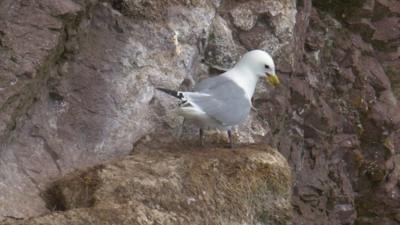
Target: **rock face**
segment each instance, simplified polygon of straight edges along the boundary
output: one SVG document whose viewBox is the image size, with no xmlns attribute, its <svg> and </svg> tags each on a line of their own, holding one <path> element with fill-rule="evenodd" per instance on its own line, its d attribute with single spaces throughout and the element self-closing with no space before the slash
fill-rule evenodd
<svg viewBox="0 0 400 225">
<path fill-rule="evenodd" d="M 230 9 L 230 3 L 223 7 L 219 1 L 200 1 L 192 3 L 185 1 L 25 1 L 6 0 L 1 2 L 1 34 L 2 60 L 1 73 L 6 75 L 0 82 L 1 117 L 0 186 L 0 215 L 19 218 L 41 214 L 47 211 L 44 202 L 39 195 L 46 183 L 76 168 L 86 167 L 117 156 L 128 154 L 139 139 L 160 130 L 167 137 L 173 137 L 179 134 L 182 121 L 174 116 L 172 109 L 176 105 L 167 96 L 156 94 L 154 87 L 183 88 L 191 85 L 201 77 L 208 75 L 209 66 L 225 67 L 225 61 L 246 51 L 233 36 L 225 37 L 226 32 L 230 32 L 229 22 L 223 13 L 217 14 L 218 9 Z M 285 19 L 285 15 L 278 14 L 280 10 L 295 10 L 294 4 L 273 4 L 273 8 L 264 1 L 256 15 L 271 11 Z M 257 123 L 255 130 L 251 119 L 246 125 L 242 136 L 244 141 L 253 140 L 253 136 L 262 136 L 267 131 Z M 224 59 L 219 60 L 220 51 L 204 55 L 205 50 L 209 49 L 207 43 L 217 43 L 216 49 L 230 50 Z M 293 32 L 294 13 L 283 23 L 275 22 L 276 28 L 287 26 L 289 32 Z M 227 48 L 221 45 L 226 43 L 237 48 Z M 262 18 L 261 23 L 266 24 L 268 18 Z M 222 27 L 226 30 L 221 31 L 215 28 Z M 211 36 L 220 41 L 213 42 Z"/>
<path fill-rule="evenodd" d="M 83 168 L 136 151 L 138 144 L 152 140 L 174 143 L 176 137 L 186 140 L 197 139 L 194 129 L 175 117 L 174 109 L 177 104 L 167 96 L 156 92 L 154 87 L 189 89 L 200 79 L 227 69 L 247 50 L 259 48 L 269 51 L 274 57 L 283 85 L 275 90 L 260 83 L 253 100 L 254 110 L 247 121 L 237 129 L 235 138 L 241 143 L 261 143 L 274 146 L 287 158 L 293 170 L 295 182 L 293 189 L 294 224 L 391 224 L 400 223 L 399 151 L 400 147 L 399 78 L 400 65 L 399 30 L 400 6 L 397 0 L 318 1 L 270 0 L 239 1 L 229 0 L 170 1 L 102 0 L 2 0 L 0 6 L 0 218 L 6 217 L 23 218 L 49 213 L 45 200 L 41 195 L 47 184 L 74 169 Z"/>
<path fill-rule="evenodd" d="M 214 149 L 205 150 L 200 148 L 180 150 L 178 146 L 159 149 L 155 151 L 136 153 L 120 161 L 105 165 L 100 165 L 88 170 L 73 173 L 57 181 L 47 190 L 45 197 L 49 208 L 63 211 L 23 221 L 7 221 L 2 224 L 77 224 L 136 224 L 140 225 L 151 224 L 163 224 L 167 225 L 178 224 L 219 224 L 223 225 L 248 224 L 264 224 L 283 225 L 291 223 L 291 171 L 284 157 L 275 150 L 256 145 L 244 147 L 239 150 Z"/>
<path fill-rule="evenodd" d="M 399 49 L 399 36 L 394 32 L 389 31 L 394 26 L 381 26 L 380 24 L 399 18 L 398 1 L 315 1 L 315 9 L 305 3 L 302 9 L 303 16 L 308 14 L 308 26 L 301 27 L 301 31 L 305 31 L 304 54 L 300 61 L 304 62 L 297 69 L 292 82 L 296 99 L 302 102 L 296 111 L 302 113 L 304 138 L 304 148 L 298 153 L 289 148 L 286 155 L 295 156 L 298 162 L 292 161 L 298 173 L 297 184 L 294 189 L 294 204 L 301 216 L 294 220 L 296 224 L 399 224 L 400 197 L 399 166 L 396 156 L 399 152 L 399 134 L 395 132 L 400 128 L 400 108 L 392 89 L 398 89 L 397 83 L 389 79 L 400 63 L 398 56 L 392 57 Z"/>
</svg>

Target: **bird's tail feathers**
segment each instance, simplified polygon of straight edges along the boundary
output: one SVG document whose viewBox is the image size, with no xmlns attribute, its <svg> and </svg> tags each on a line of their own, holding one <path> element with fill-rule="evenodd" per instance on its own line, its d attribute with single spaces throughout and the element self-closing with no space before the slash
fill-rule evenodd
<svg viewBox="0 0 400 225">
<path fill-rule="evenodd" d="M 182 100 L 184 97 L 182 93 L 177 91 L 172 90 L 163 88 L 156 88 L 156 89 L 161 91 L 172 96 Z"/>
</svg>

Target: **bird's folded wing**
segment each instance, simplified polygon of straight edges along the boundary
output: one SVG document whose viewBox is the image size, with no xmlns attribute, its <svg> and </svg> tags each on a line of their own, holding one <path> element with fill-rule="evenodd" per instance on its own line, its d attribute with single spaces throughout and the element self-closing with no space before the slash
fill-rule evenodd
<svg viewBox="0 0 400 225">
<path fill-rule="evenodd" d="M 194 105 L 203 111 L 209 116 L 215 119 L 220 122 L 224 126 L 232 126 L 237 124 L 245 120 L 250 110 L 251 106 L 249 101 L 244 95 L 240 95 L 233 93 L 231 95 L 227 94 L 217 96 L 200 93 L 193 92 L 185 96 L 190 104 Z"/>
</svg>

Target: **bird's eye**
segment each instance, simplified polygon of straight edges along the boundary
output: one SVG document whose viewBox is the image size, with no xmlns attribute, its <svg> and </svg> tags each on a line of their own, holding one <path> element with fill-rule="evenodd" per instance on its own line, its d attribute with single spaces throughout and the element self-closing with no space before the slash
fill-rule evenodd
<svg viewBox="0 0 400 225">
<path fill-rule="evenodd" d="M 267 65 L 265 65 L 265 68 L 267 69 L 271 68 Z"/>
</svg>

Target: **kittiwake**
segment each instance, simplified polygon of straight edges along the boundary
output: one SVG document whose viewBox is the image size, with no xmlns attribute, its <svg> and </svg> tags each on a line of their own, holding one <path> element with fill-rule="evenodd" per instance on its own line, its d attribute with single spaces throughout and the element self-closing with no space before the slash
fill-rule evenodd
<svg viewBox="0 0 400 225">
<path fill-rule="evenodd" d="M 161 88 L 157 89 L 175 97 L 181 101 L 179 105 L 179 114 L 183 116 L 186 120 L 190 121 L 198 127 L 200 132 L 200 143 L 203 144 L 203 129 L 215 129 L 226 130 L 228 134 L 230 147 L 233 146 L 232 134 L 231 130 L 233 126 L 237 125 L 244 121 L 248 116 L 252 106 L 251 99 L 254 93 L 257 81 L 261 77 L 265 78 L 268 83 L 274 86 L 279 85 L 280 82 L 275 72 L 275 65 L 271 56 L 266 52 L 262 50 L 253 50 L 246 53 L 233 68 L 217 76 L 205 79 L 200 82 L 195 86 L 193 91 L 178 91 Z"/>
</svg>

